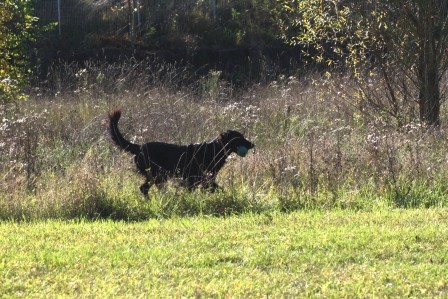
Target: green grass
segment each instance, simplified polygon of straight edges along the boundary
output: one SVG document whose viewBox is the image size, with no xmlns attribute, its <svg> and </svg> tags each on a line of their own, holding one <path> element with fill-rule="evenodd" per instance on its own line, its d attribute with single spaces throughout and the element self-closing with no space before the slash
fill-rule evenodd
<svg viewBox="0 0 448 299">
<path fill-rule="evenodd" d="M 355 212 L 346 210 L 293 212 L 289 214 L 277 213 L 248 214 L 228 217 L 196 217 L 159 220 L 154 219 L 142 222 L 87 221 L 1 222 L 0 227 L 0 297 L 83 297 L 108 298 L 113 297 L 142 298 L 167 297 L 283 297 L 366 298 L 379 297 L 446 298 L 448 294 L 448 221 L 448 211 L 444 209 L 393 210 L 379 209 L 371 212 Z"/>
</svg>

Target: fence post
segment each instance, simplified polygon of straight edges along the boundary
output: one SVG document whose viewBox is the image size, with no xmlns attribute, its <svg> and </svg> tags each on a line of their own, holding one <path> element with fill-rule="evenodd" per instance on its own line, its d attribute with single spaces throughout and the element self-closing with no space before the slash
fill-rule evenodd
<svg viewBox="0 0 448 299">
<path fill-rule="evenodd" d="M 60 0 L 57 0 L 57 6 L 58 22 L 58 29 L 59 37 L 61 37 L 61 5 Z"/>
<path fill-rule="evenodd" d="M 211 14 L 213 19 L 217 18 L 216 17 L 216 0 L 211 0 Z"/>
</svg>

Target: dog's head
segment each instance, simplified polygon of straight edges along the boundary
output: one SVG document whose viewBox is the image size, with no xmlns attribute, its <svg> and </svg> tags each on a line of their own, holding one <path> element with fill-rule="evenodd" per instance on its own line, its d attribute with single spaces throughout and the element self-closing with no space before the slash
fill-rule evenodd
<svg viewBox="0 0 448 299">
<path fill-rule="evenodd" d="M 218 138 L 220 141 L 225 147 L 228 152 L 231 153 L 233 152 L 238 154 L 239 156 L 244 157 L 251 148 L 252 150 L 255 146 L 253 143 L 244 138 L 243 134 L 240 133 L 236 131 L 230 130 L 220 134 Z"/>
</svg>

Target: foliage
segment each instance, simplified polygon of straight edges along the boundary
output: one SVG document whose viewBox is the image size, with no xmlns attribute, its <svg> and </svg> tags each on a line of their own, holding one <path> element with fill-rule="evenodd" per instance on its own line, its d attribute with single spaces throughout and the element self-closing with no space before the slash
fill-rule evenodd
<svg viewBox="0 0 448 299">
<path fill-rule="evenodd" d="M 275 41 L 277 33 L 274 20 L 271 15 L 276 3 L 272 1 L 261 0 L 227 1 L 216 1 L 215 15 L 212 14 L 211 1 L 181 1 L 168 0 L 161 3 L 156 2 L 118 1 L 96 1 L 70 0 L 61 4 L 61 15 L 64 22 L 61 33 L 63 44 L 72 46 L 72 51 L 78 52 L 77 46 L 85 48 L 84 51 L 98 47 L 111 46 L 144 49 L 162 49 L 185 48 L 191 51 L 200 48 L 226 48 L 238 46 L 250 47 L 268 45 Z M 48 16 L 48 8 L 52 5 L 50 1 L 42 1 L 39 5 L 38 14 L 44 23 L 53 21 Z M 81 15 L 85 18 L 82 25 L 77 17 Z"/>
<path fill-rule="evenodd" d="M 31 71 L 29 62 L 31 51 L 30 43 L 35 42 L 36 24 L 36 19 L 33 15 L 32 4 L 32 0 L 7 0 L 0 2 L 0 100 L 2 103 L 17 99 L 22 99 L 26 97 L 21 88 L 26 84 Z"/>
<path fill-rule="evenodd" d="M 193 13 L 180 18 L 184 25 L 182 27 L 187 29 L 185 33 L 189 35 L 198 37 L 198 45 L 204 47 L 232 47 L 236 46 L 257 47 L 275 44 L 277 32 L 272 12 L 276 4 L 272 1 L 260 0 L 249 0 L 247 1 L 229 1 L 223 2 L 217 1 L 216 17 L 210 16 L 210 10 L 206 1 L 198 2 L 198 6 Z"/>
<path fill-rule="evenodd" d="M 366 103 L 382 113 L 386 112 L 402 124 L 412 117 L 409 113 L 415 103 L 419 106 L 420 121 L 436 126 L 439 122 L 440 107 L 443 97 L 440 83 L 448 67 L 445 53 L 448 45 L 448 2 L 436 0 L 428 1 L 419 0 L 357 1 L 344 0 L 334 1 L 306 0 L 308 1 L 281 1 L 280 22 L 284 38 L 290 42 L 303 45 L 317 62 L 331 65 L 342 60 L 353 72 L 355 77 L 359 79 L 359 95 Z M 382 78 L 382 90 L 377 89 L 382 96 L 368 97 L 365 92 L 372 77 Z"/>
</svg>

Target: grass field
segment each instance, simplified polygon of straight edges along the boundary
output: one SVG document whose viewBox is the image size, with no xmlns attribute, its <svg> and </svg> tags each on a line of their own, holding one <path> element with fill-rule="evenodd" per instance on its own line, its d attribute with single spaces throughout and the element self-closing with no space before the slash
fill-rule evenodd
<svg viewBox="0 0 448 299">
<path fill-rule="evenodd" d="M 4 222 L 0 224 L 0 294 L 2 298 L 28 297 L 141 298 L 168 297 L 241 297 L 248 298 L 275 297 L 374 298 L 384 297 L 443 298 L 448 297 L 448 235 L 447 210 L 420 209 L 416 210 L 380 210 L 373 212 L 327 211 L 262 214 L 248 214 L 224 218 L 208 217 L 179 218 L 139 222 L 89 221 L 49 221 L 30 223 Z"/>
</svg>

